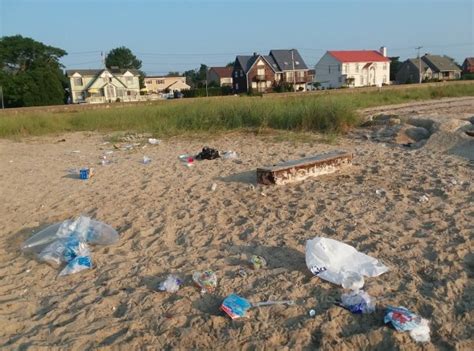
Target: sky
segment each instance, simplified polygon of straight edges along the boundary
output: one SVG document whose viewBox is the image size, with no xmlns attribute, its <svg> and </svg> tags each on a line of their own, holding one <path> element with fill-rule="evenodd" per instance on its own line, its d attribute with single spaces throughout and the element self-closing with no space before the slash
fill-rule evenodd
<svg viewBox="0 0 474 351">
<path fill-rule="evenodd" d="M 268 54 L 270 49 L 298 49 L 308 66 L 314 66 L 327 50 L 377 49 L 381 46 L 387 46 L 389 56 L 400 56 L 401 60 L 417 56 L 416 47 L 421 46 L 420 53 L 449 55 L 460 63 L 468 56 L 474 56 L 474 0 L 266 0 L 65 0 L 0 0 L 0 36 L 21 35 L 65 50 L 69 53 L 61 60 L 67 69 L 102 68 L 101 53 L 120 46 L 127 46 L 143 63 L 142 69 L 149 75 L 159 75 L 174 71 L 181 72 L 199 67 L 201 63 L 211 66 L 222 66 L 234 60 L 236 55 L 257 53 Z"/>
</svg>

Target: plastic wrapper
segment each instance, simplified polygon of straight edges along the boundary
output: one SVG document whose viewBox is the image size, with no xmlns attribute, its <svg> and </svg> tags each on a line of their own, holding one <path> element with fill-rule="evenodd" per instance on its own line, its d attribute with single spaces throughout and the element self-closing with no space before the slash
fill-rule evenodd
<svg viewBox="0 0 474 351">
<path fill-rule="evenodd" d="M 385 323 L 391 323 L 394 328 L 398 331 L 410 331 L 410 335 L 415 341 L 420 342 L 430 342 L 430 331 L 429 324 L 428 320 L 422 318 L 404 307 L 396 307 L 388 306 L 385 313 L 384 320 Z"/>
<path fill-rule="evenodd" d="M 220 307 L 220 309 L 226 313 L 230 317 L 233 319 L 244 317 L 248 309 L 252 307 L 251 303 L 246 299 L 235 294 L 232 294 L 225 298 Z"/>
<path fill-rule="evenodd" d="M 67 263 L 74 259 L 74 258 L 78 256 L 80 244 L 79 240 L 75 237 L 71 237 L 67 238 L 62 238 L 55 241 L 46 247 L 40 252 L 38 256 L 41 261 L 47 262 L 56 267 L 58 267 L 63 263 Z"/>
<path fill-rule="evenodd" d="M 265 259 L 262 256 L 254 255 L 252 257 L 251 255 L 250 261 L 249 259 L 251 265 L 254 270 L 258 270 L 258 269 L 266 267 L 267 263 Z"/>
<path fill-rule="evenodd" d="M 79 272 L 83 270 L 92 268 L 92 261 L 88 247 L 85 243 L 79 243 L 78 251 L 76 256 L 71 260 L 67 264 L 62 270 L 59 274 L 59 276 L 63 276 Z"/>
<path fill-rule="evenodd" d="M 321 237 L 317 237 L 307 241 L 305 258 L 307 266 L 313 274 L 323 279 L 339 285 L 343 285 L 351 287 L 361 288 L 363 284 L 363 277 L 375 277 L 389 270 L 388 268 L 376 259 L 358 251 L 353 247 L 344 243 L 332 239 Z"/>
<path fill-rule="evenodd" d="M 355 314 L 369 313 L 373 313 L 375 310 L 375 300 L 367 293 L 363 291 L 352 291 L 352 292 L 341 295 L 341 306 L 345 308 L 351 312 Z"/>
<path fill-rule="evenodd" d="M 206 292 L 213 292 L 215 289 L 217 285 L 217 277 L 214 271 L 210 270 L 206 270 L 208 271 L 200 272 L 194 272 L 192 278 L 193 276 L 193 281 L 201 288 L 201 292 L 205 293 Z"/>
</svg>

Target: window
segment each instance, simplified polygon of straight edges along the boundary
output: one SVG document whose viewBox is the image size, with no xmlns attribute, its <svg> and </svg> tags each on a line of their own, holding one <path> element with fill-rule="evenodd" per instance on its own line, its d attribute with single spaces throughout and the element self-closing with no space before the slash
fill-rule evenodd
<svg viewBox="0 0 474 351">
<path fill-rule="evenodd" d="M 287 72 L 286 73 L 286 77 L 287 81 L 292 81 L 293 79 L 293 72 L 291 71 Z"/>
<path fill-rule="evenodd" d="M 263 68 L 258 68 L 257 71 L 257 75 L 260 76 L 264 76 L 265 74 L 265 69 Z"/>
<path fill-rule="evenodd" d="M 304 78 L 305 74 L 305 72 L 303 71 L 299 71 L 299 76 L 300 78 Z"/>
<path fill-rule="evenodd" d="M 133 82 L 133 77 L 126 77 L 126 81 L 127 85 L 134 83 Z"/>
<path fill-rule="evenodd" d="M 383 83 L 385 84 L 387 81 L 387 79 L 385 75 L 383 77 Z"/>
<path fill-rule="evenodd" d="M 234 77 L 237 78 L 238 76 L 238 71 L 235 71 L 234 73 Z"/>
<path fill-rule="evenodd" d="M 147 79 L 146 84 L 152 84 L 153 81 L 152 80 L 148 80 Z"/>
<path fill-rule="evenodd" d="M 257 66 L 264 66 L 264 62 L 260 60 L 257 64 Z"/>
<path fill-rule="evenodd" d="M 356 67 L 356 72 L 359 72 L 359 65 L 357 62 Z"/>
<path fill-rule="evenodd" d="M 159 79 L 155 81 L 157 82 L 155 83 L 160 84 L 165 84 L 165 80 L 163 79 Z"/>
<path fill-rule="evenodd" d="M 235 85 L 235 89 L 238 90 L 239 89 L 239 85 L 237 82 Z"/>
<path fill-rule="evenodd" d="M 83 84 L 82 78 L 74 78 L 74 85 L 77 86 L 82 86 Z"/>
<path fill-rule="evenodd" d="M 267 88 L 270 88 L 272 86 L 272 82 L 271 81 L 267 81 L 266 84 Z"/>
<path fill-rule="evenodd" d="M 252 82 L 251 86 L 253 89 L 257 88 L 257 83 L 256 82 Z"/>
<path fill-rule="evenodd" d="M 240 77 L 243 77 L 243 71 L 241 69 L 240 73 Z"/>
<path fill-rule="evenodd" d="M 331 71 L 331 67 L 329 64 L 328 68 L 328 72 L 330 75 Z"/>
<path fill-rule="evenodd" d="M 345 73 L 347 68 L 346 69 L 347 65 L 343 64 L 342 67 L 342 72 Z"/>
</svg>

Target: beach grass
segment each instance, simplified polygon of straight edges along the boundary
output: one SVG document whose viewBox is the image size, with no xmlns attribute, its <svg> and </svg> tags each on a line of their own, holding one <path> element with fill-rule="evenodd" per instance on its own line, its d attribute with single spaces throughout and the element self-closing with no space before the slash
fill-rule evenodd
<svg viewBox="0 0 474 351">
<path fill-rule="evenodd" d="M 298 132 L 305 131 L 316 131 L 331 134 L 343 133 L 360 122 L 357 109 L 393 104 L 447 97 L 474 96 L 474 84 L 467 85 L 449 85 L 441 87 L 422 87 L 403 90 L 386 90 L 366 92 L 353 92 L 333 94 L 298 95 L 281 97 L 277 95 L 261 97 L 236 96 L 217 98 L 184 99 L 176 101 L 164 101 L 150 105 L 123 106 L 119 108 L 101 108 L 90 110 L 79 110 L 62 112 L 27 111 L 16 114 L 0 114 L 0 137 L 34 136 L 75 131 L 87 131 L 108 132 L 123 131 L 140 133 L 145 132 L 161 137 L 203 132 L 212 133 L 223 131 L 272 129 Z"/>
</svg>

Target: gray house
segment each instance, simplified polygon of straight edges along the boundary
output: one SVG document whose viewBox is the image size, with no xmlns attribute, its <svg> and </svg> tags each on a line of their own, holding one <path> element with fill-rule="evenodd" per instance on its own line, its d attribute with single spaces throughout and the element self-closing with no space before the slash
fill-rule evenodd
<svg viewBox="0 0 474 351">
<path fill-rule="evenodd" d="M 420 82 L 420 73 L 421 75 L 421 81 L 436 80 L 442 81 L 443 80 L 451 80 L 460 79 L 461 75 L 461 68 L 450 58 L 445 56 L 426 54 L 420 58 L 407 59 L 400 68 L 396 76 L 396 80 L 398 84 L 415 83 Z"/>
</svg>

